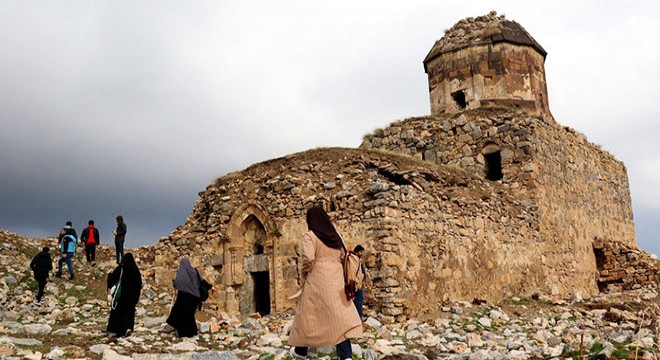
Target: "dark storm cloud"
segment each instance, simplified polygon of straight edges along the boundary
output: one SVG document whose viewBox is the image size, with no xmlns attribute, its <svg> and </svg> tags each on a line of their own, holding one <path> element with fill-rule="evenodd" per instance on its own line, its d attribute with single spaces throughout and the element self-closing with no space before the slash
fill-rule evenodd
<svg viewBox="0 0 660 360">
<path fill-rule="evenodd" d="M 352 2 L 340 0 L 329 3 L 287 0 L 280 2 L 204 2 L 170 1 L 155 3 L 127 1 L 1 2 L 0 12 L 0 227 L 31 236 L 53 235 L 68 219 L 79 229 L 92 217 L 101 228 L 103 240 L 108 243 L 116 214 L 123 214 L 129 227 L 128 245 L 153 243 L 186 220 L 199 193 L 214 178 L 256 162 L 319 146 L 358 146 L 364 134 L 398 119 L 429 114 L 427 84 L 421 61 L 444 30 L 463 17 L 484 14 L 494 9 L 521 23 L 550 52 L 546 64 L 551 108 L 559 123 L 573 127 L 625 162 L 628 167 L 640 247 L 660 253 L 652 223 L 660 212 L 658 160 L 655 155 L 658 109 L 655 93 L 646 87 L 660 80 L 655 60 L 660 54 L 638 34 L 660 32 L 656 2 L 637 2 L 635 7 L 567 2 L 531 4 L 525 1 L 477 1 L 440 6 L 436 1 L 401 2 L 379 1 Z M 626 51 L 611 52 L 613 43 Z"/>
</svg>

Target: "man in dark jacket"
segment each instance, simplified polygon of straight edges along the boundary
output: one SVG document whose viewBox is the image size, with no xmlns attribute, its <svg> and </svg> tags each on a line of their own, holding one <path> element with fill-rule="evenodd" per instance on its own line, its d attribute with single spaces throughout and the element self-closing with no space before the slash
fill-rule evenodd
<svg viewBox="0 0 660 360">
<path fill-rule="evenodd" d="M 67 221 L 65 225 L 61 230 L 58 237 L 58 248 L 61 244 L 62 238 L 67 234 L 71 234 L 75 237 L 78 238 L 76 231 L 72 226 L 72 222 L 71 221 Z"/>
<path fill-rule="evenodd" d="M 82 231 L 80 239 L 83 244 L 84 244 L 85 248 L 86 259 L 88 263 L 95 261 L 95 249 L 98 244 L 100 244 L 100 235 L 98 230 L 95 226 L 94 220 L 88 220 L 88 226 Z"/>
<path fill-rule="evenodd" d="M 38 292 L 36 300 L 39 303 L 43 297 L 44 293 L 44 289 L 48 279 L 49 273 L 53 268 L 52 264 L 52 260 L 50 256 L 48 247 L 44 247 L 41 252 L 36 255 L 32 260 L 29 267 L 33 270 L 35 278 L 38 284 Z"/>
<path fill-rule="evenodd" d="M 118 266 L 123 261 L 125 236 L 127 231 L 127 227 L 123 220 L 123 216 L 119 215 L 116 218 L 117 224 L 117 228 L 112 232 L 115 237 L 116 259 Z"/>
</svg>

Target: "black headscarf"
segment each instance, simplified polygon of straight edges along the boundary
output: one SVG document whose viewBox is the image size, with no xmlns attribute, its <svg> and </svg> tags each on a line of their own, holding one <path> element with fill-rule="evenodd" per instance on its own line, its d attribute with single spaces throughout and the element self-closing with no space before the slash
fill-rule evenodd
<svg viewBox="0 0 660 360">
<path fill-rule="evenodd" d="M 343 248 L 343 243 L 340 236 L 331 222 L 329 216 L 321 206 L 314 206 L 307 210 L 306 217 L 308 228 L 310 230 L 327 246 L 334 249 L 339 249 Z"/>
</svg>

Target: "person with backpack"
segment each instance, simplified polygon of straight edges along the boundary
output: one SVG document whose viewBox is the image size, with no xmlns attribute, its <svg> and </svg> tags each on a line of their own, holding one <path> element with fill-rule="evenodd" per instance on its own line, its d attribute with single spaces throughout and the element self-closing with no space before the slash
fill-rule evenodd
<svg viewBox="0 0 660 360">
<path fill-rule="evenodd" d="M 31 260 L 30 267 L 34 274 L 35 279 L 38 284 L 38 293 L 36 298 L 36 302 L 40 303 L 44 295 L 44 289 L 48 279 L 49 273 L 53 268 L 52 263 L 52 259 L 49 253 L 49 247 L 45 247 Z"/>
<path fill-rule="evenodd" d="M 62 276 L 62 263 L 66 262 L 70 276 L 69 279 L 73 281 L 74 277 L 73 256 L 75 252 L 77 240 L 77 234 L 70 221 L 68 221 L 65 227 L 61 230 L 60 235 L 58 238 L 58 242 L 60 246 L 61 255 L 58 261 L 58 269 L 55 276 L 59 278 Z"/>
<path fill-rule="evenodd" d="M 95 250 L 97 245 L 100 244 L 100 235 L 98 230 L 95 226 L 94 220 L 88 220 L 88 226 L 82 231 L 80 239 L 83 244 L 84 244 L 87 263 L 93 262 L 95 259 Z"/>
<path fill-rule="evenodd" d="M 302 286 L 302 293 L 299 298 L 289 339 L 290 351 L 291 356 L 298 359 L 306 359 L 308 347 L 321 347 L 334 345 L 340 360 L 352 359 L 352 352 L 350 339 L 362 336 L 362 323 L 354 305 L 345 293 L 345 283 L 343 261 L 347 255 L 343 241 L 331 222 L 329 217 L 322 207 L 315 206 L 307 210 L 306 220 L 309 231 L 303 237 L 302 278 L 304 282 Z"/>
<path fill-rule="evenodd" d="M 60 231 L 58 238 L 58 248 L 61 247 L 62 238 L 63 238 L 65 234 L 71 234 L 75 237 L 78 238 L 76 231 L 72 226 L 72 222 L 71 221 L 67 221 L 64 226 Z"/>
<path fill-rule="evenodd" d="M 111 297 L 111 309 L 107 326 L 106 331 L 114 337 L 120 337 L 129 336 L 134 330 L 136 307 L 140 297 L 142 286 L 142 281 L 141 274 L 132 253 L 126 253 L 121 263 L 108 275 L 107 282 L 107 287 Z"/>
<path fill-rule="evenodd" d="M 365 321 L 366 319 L 363 312 L 364 296 L 364 290 L 366 279 L 366 271 L 363 264 L 361 260 L 365 250 L 362 245 L 358 244 L 353 250 L 353 254 L 358 257 L 359 261 L 359 266 L 360 276 L 358 277 L 360 280 L 356 285 L 355 297 L 353 300 L 355 306 L 362 321 Z"/>
<path fill-rule="evenodd" d="M 113 234 L 115 237 L 116 261 L 118 265 L 123 261 L 125 236 L 127 232 L 127 227 L 125 223 L 122 215 L 118 215 L 116 218 L 117 226 L 115 230 L 113 230 Z"/>
<path fill-rule="evenodd" d="M 173 280 L 173 286 L 177 291 L 176 298 L 166 322 L 168 326 L 164 332 L 176 331 L 177 337 L 191 337 L 196 336 L 198 332 L 195 317 L 196 310 L 201 309 L 202 302 L 208 298 L 208 291 L 212 286 L 202 278 L 197 269 L 192 267 L 188 258 L 184 257 L 180 260 L 180 265 Z"/>
</svg>

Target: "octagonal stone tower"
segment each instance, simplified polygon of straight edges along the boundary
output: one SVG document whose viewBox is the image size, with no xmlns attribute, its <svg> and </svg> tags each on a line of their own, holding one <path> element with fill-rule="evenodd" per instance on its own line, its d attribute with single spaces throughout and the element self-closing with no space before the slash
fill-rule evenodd
<svg viewBox="0 0 660 360">
<path fill-rule="evenodd" d="M 544 64 L 546 52 L 521 25 L 492 12 L 487 15 L 461 20 L 446 32 L 445 36 L 436 42 L 424 60 L 425 71 L 428 75 L 431 106 L 431 113 L 435 115 L 445 113 L 451 114 L 486 106 L 501 105 L 521 108 L 533 114 L 549 113 Z"/>
</svg>

